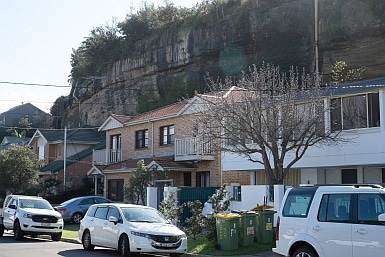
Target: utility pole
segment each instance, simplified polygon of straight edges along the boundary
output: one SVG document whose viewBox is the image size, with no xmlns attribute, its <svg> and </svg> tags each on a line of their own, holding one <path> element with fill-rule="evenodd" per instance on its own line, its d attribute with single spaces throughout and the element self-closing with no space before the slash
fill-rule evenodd
<svg viewBox="0 0 385 257">
<path fill-rule="evenodd" d="M 318 76 L 319 72 L 319 64 L 318 47 L 318 43 L 319 45 L 318 38 L 318 0 L 316 0 L 314 1 L 315 9 L 315 23 L 314 27 L 315 35 L 315 72 Z"/>
</svg>

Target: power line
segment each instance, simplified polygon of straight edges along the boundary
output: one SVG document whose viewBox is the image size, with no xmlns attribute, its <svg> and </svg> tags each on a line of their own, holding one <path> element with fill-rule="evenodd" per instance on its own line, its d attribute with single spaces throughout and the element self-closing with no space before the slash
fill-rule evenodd
<svg viewBox="0 0 385 257">
<path fill-rule="evenodd" d="M 5 81 L 0 81 L 0 84 L 6 84 L 23 85 L 33 86 L 50 87 L 55 87 L 64 88 L 68 88 L 72 87 L 70 85 L 66 86 L 62 85 L 43 84 L 31 83 L 15 82 Z"/>
</svg>

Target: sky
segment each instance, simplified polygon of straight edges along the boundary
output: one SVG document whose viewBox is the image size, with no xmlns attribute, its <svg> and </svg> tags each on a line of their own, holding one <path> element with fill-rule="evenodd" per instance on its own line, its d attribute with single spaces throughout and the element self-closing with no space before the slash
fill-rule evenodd
<svg viewBox="0 0 385 257">
<path fill-rule="evenodd" d="M 0 0 L 0 113 L 4 112 L 13 107 L 29 102 L 49 114 L 50 108 L 58 97 L 68 95 L 71 89 L 68 80 L 72 68 L 70 64 L 72 49 L 77 49 L 93 28 L 99 27 L 111 23 L 114 18 L 119 22 L 124 20 L 126 15 L 142 7 L 144 2 L 148 5 L 152 3 L 156 6 L 164 6 L 164 0 Z M 168 0 L 178 7 L 192 7 L 203 0 Z"/>
</svg>

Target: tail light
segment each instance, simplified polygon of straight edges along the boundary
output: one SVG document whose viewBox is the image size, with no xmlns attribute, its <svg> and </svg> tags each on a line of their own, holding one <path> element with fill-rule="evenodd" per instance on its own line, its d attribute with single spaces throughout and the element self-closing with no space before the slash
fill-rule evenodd
<svg viewBox="0 0 385 257">
<path fill-rule="evenodd" d="M 280 222 L 280 218 L 278 215 L 275 231 L 275 239 L 278 240 L 279 240 L 279 230 Z"/>
<path fill-rule="evenodd" d="M 66 208 L 58 208 L 57 211 L 61 213 L 64 213 L 66 210 Z"/>
</svg>

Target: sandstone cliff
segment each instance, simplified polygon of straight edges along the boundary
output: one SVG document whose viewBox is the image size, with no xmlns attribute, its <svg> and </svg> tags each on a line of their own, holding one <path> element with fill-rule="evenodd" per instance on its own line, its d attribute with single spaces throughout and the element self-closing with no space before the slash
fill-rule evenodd
<svg viewBox="0 0 385 257">
<path fill-rule="evenodd" d="M 219 9 L 215 16 L 212 15 L 197 25 L 185 26 L 179 29 L 170 30 L 158 35 L 149 35 L 147 39 L 136 43 L 137 57 L 122 60 L 113 64 L 111 70 L 103 78 L 95 80 L 79 93 L 80 103 L 69 96 L 70 107 L 66 121 L 71 126 L 77 126 L 79 122 L 79 110 L 81 124 L 100 125 L 108 116 L 110 111 L 118 114 L 133 115 L 138 114 L 138 105 L 143 97 L 157 97 L 161 99 L 168 94 L 175 93 L 175 88 L 167 88 L 171 81 L 181 87 L 192 84 L 199 90 L 204 90 L 206 73 L 212 76 L 236 75 L 250 64 L 258 64 L 264 61 L 286 67 L 293 65 L 307 68 L 308 72 L 314 69 L 315 58 L 314 27 L 314 0 L 277 1 L 277 6 L 267 7 L 266 0 L 254 0 L 243 6 L 239 0 L 233 16 Z M 346 61 L 351 68 L 366 66 L 365 78 L 384 77 L 385 63 L 384 47 L 385 43 L 385 2 L 374 0 L 319 0 L 319 65 L 326 81 L 333 63 L 338 60 Z"/>
</svg>

